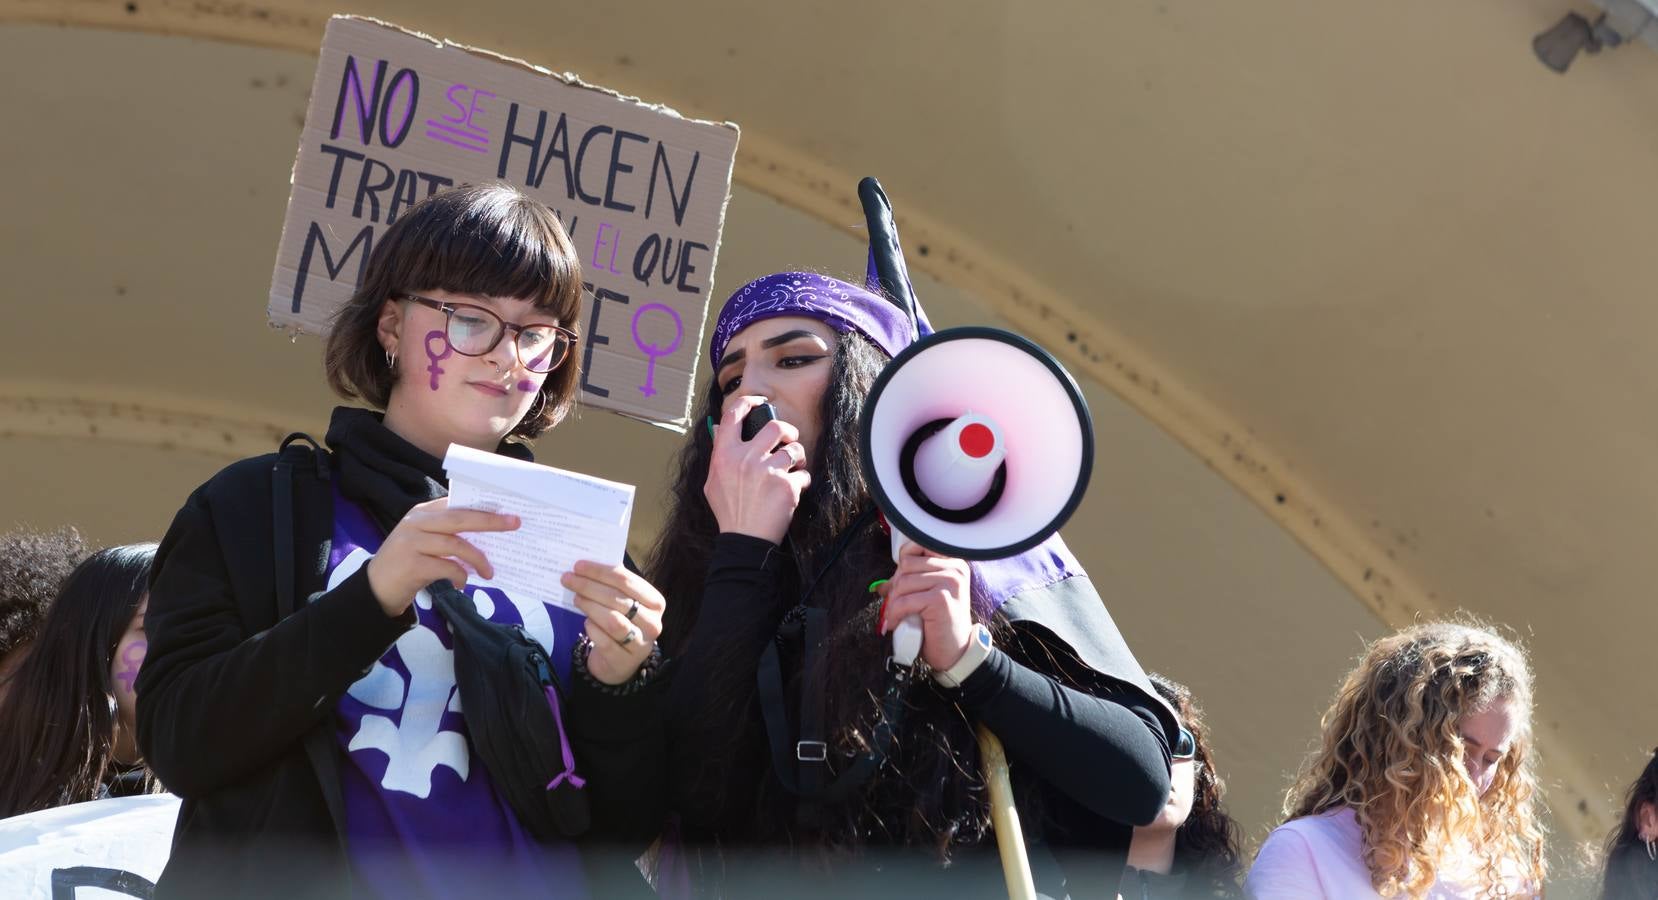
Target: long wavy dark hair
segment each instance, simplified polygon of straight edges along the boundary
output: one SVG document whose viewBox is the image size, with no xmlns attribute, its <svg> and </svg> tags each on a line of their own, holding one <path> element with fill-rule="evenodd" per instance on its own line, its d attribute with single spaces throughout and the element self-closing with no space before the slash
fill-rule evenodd
<svg viewBox="0 0 1658 900">
<path fill-rule="evenodd" d="M 1175 833 L 1174 870 L 1187 872 L 1187 891 L 1190 896 L 1220 897 L 1242 897 L 1239 882 L 1242 874 L 1240 825 L 1225 811 L 1223 804 L 1225 785 L 1216 768 L 1202 711 L 1196 704 L 1189 688 L 1158 673 L 1147 673 L 1152 686 L 1174 708 L 1182 723 L 1193 736 L 1196 748 L 1193 799 L 1189 816 Z"/>
<path fill-rule="evenodd" d="M 812 482 L 795 513 L 784 546 L 802 583 L 790 598 L 797 599 L 810 587 L 814 604 L 827 607 L 832 630 L 818 664 L 824 666 L 826 741 L 845 754 L 863 752 L 872 739 L 886 677 L 887 642 L 873 638 L 878 604 L 866 586 L 892 573 L 889 539 L 873 517 L 863 515 L 874 506 L 860 464 L 858 425 L 866 396 L 889 358 L 859 333 L 840 334 L 820 410 L 822 428 L 809 466 Z M 787 813 L 793 809 L 770 778 L 761 790 L 752 828 L 769 843 L 784 843 L 821 852 L 826 860 L 868 846 L 924 846 L 946 861 L 952 846 L 980 844 L 991 832 L 972 725 L 955 705 L 934 701 L 925 689 L 915 691 L 884 767 L 863 789 L 838 808 L 827 810 L 820 830 L 804 834 Z M 722 398 L 717 381 L 710 380 L 691 437 L 678 454 L 676 476 L 670 488 L 667 521 L 645 567 L 647 575 L 669 600 L 661 642 L 670 657 L 687 645 L 700 609 L 703 582 L 719 527 L 704 494 L 713 442 L 704 417 L 719 418 Z M 741 698 L 751 695 L 755 670 L 731 665 L 708 693 L 716 702 L 698 714 L 731 719 L 742 714 Z M 709 747 L 710 765 L 717 770 L 730 748 Z M 841 555 L 830 564 L 837 544 L 854 528 Z M 800 677 L 784 688 L 798 697 Z"/>
<path fill-rule="evenodd" d="M 1624 815 L 1619 825 L 1609 835 L 1606 847 L 1606 859 L 1600 900 L 1648 900 L 1658 896 L 1658 863 L 1650 858 L 1645 842 L 1639 836 L 1639 817 L 1642 806 L 1650 804 L 1658 808 L 1658 747 L 1642 773 L 1628 790 Z"/>
<path fill-rule="evenodd" d="M 113 758 L 116 716 L 110 672 L 116 648 L 143 600 L 156 548 L 155 543 L 108 548 L 92 555 L 70 574 L 54 601 L 33 646 L 0 702 L 0 783 L 0 818 L 96 798 L 117 767 Z"/>
</svg>

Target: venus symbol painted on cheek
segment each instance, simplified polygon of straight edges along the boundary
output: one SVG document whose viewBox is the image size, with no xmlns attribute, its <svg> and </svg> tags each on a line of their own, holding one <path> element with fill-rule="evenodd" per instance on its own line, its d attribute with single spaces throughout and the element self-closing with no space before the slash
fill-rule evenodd
<svg viewBox="0 0 1658 900">
<path fill-rule="evenodd" d="M 446 332 L 442 330 L 433 330 L 426 335 L 425 342 L 425 350 L 430 362 L 427 370 L 430 374 L 429 390 L 435 391 L 439 389 L 439 376 L 446 371 L 438 364 L 453 355 L 453 350 L 447 339 Z M 433 348 L 435 339 L 442 348 L 442 353 L 435 352 Z"/>
<path fill-rule="evenodd" d="M 147 651 L 147 641 L 140 640 L 129 645 L 121 652 L 121 661 L 126 667 L 116 674 L 116 679 L 121 682 L 127 693 L 135 693 L 135 680 Z"/>
</svg>

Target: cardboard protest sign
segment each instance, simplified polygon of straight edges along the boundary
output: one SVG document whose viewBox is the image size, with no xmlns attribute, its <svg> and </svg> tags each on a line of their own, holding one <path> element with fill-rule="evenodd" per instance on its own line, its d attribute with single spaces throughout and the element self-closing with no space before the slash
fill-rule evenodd
<svg viewBox="0 0 1658 900">
<path fill-rule="evenodd" d="M 699 121 L 505 57 L 433 39 L 369 19 L 336 15 L 327 26 L 302 136 L 267 311 L 273 325 L 322 335 L 359 280 L 376 239 L 409 205 L 448 186 L 497 180 L 512 182 L 556 211 L 580 256 L 584 277 L 583 344 L 568 363 L 582 366 L 582 402 L 684 430 L 739 134 L 735 124 Z"/>
<path fill-rule="evenodd" d="M 180 802 L 176 796 L 162 794 L 93 801 L 54 808 L 0 820 L 0 893 L 16 900 L 53 900 L 66 897 L 150 896 L 168 859 Z"/>
</svg>

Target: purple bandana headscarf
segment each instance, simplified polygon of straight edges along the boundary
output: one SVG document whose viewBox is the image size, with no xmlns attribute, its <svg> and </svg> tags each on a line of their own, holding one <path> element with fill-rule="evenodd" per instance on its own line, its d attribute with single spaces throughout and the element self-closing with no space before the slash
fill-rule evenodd
<svg viewBox="0 0 1658 900">
<path fill-rule="evenodd" d="M 757 321 L 782 316 L 803 316 L 821 321 L 840 332 L 857 331 L 885 351 L 889 357 L 895 356 L 914 340 L 906 313 L 878 293 L 820 274 L 805 272 L 783 272 L 762 277 L 742 287 L 727 300 L 716 322 L 710 346 L 711 368 L 717 372 L 730 339 L 741 330 Z M 924 314 L 919 314 L 920 331 L 923 336 L 932 332 Z"/>
</svg>

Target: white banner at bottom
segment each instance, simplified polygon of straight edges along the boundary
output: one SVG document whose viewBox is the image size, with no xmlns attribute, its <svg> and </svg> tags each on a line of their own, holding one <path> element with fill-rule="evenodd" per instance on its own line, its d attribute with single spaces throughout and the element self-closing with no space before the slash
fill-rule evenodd
<svg viewBox="0 0 1658 900">
<path fill-rule="evenodd" d="M 176 796 L 161 794 L 86 802 L 0 820 L 0 883 L 8 900 L 91 900 L 95 898 L 150 897 L 168 857 L 180 801 Z"/>
</svg>

